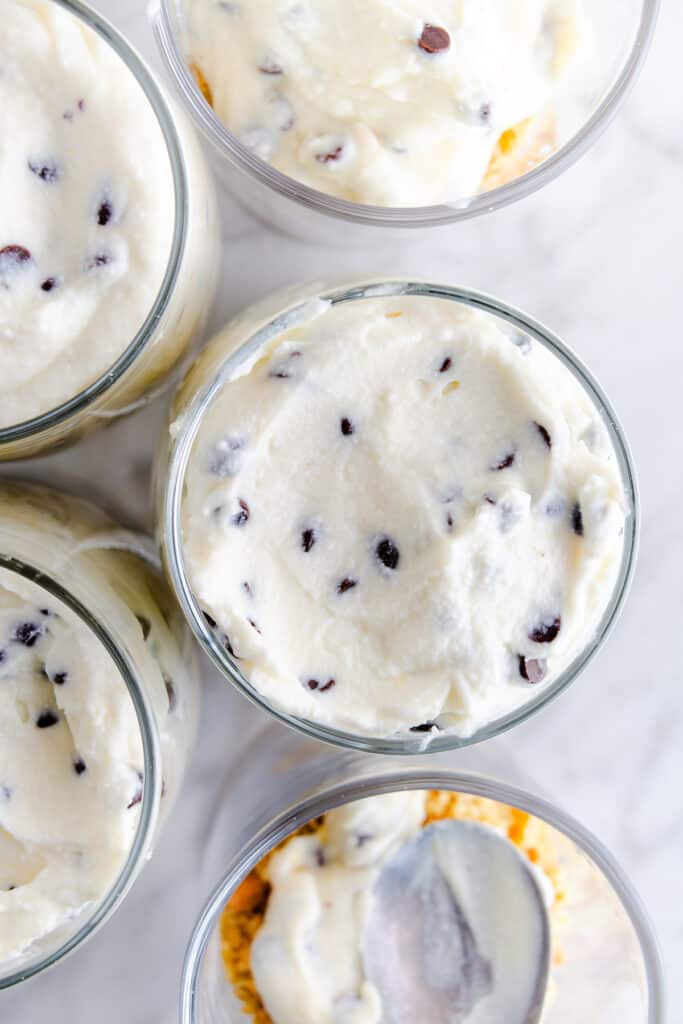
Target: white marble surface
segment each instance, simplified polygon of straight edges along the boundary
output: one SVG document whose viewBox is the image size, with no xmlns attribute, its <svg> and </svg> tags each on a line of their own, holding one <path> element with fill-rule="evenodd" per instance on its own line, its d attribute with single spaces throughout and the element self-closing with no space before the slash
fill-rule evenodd
<svg viewBox="0 0 683 1024">
<path fill-rule="evenodd" d="M 500 213 L 433 236 L 429 241 L 362 251 L 320 250 L 269 231 L 227 200 L 223 204 L 225 247 L 221 294 L 213 318 L 214 325 L 269 289 L 312 277 L 399 270 L 486 289 L 548 322 L 584 357 L 610 394 L 630 437 L 640 474 L 643 519 L 642 548 L 634 588 L 623 617 L 605 649 L 571 691 L 536 718 L 496 743 L 513 750 L 525 772 L 567 809 L 579 817 L 611 847 L 646 900 L 660 938 L 668 976 L 673 1020 L 683 1004 L 682 825 L 683 735 L 683 631 L 678 618 L 683 608 L 683 434 L 680 428 L 683 363 L 680 341 L 681 194 L 683 109 L 679 85 L 683 6 L 668 0 L 646 70 L 616 122 L 588 156 L 543 193 Z M 228 757 L 262 722 L 262 717 L 207 668 L 203 724 L 199 745 L 182 797 L 155 856 L 118 914 L 94 940 L 56 970 L 0 996 L 1 1024 L 175 1024 L 179 973 L 188 933 L 210 884 L 201 851 Z M 137 524 L 148 523 L 147 470 L 163 412 L 159 403 L 70 451 L 18 469 L 24 474 L 70 483 L 95 496 L 100 493 Z M 155 61 L 154 46 L 144 15 L 144 0 L 100 0 L 99 6 Z"/>
</svg>

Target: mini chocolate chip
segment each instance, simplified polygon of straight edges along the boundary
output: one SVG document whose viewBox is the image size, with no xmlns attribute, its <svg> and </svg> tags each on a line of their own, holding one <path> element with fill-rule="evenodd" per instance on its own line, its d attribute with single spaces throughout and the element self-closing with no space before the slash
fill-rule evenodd
<svg viewBox="0 0 683 1024">
<path fill-rule="evenodd" d="M 175 709 L 177 705 L 177 696 L 174 684 L 170 677 L 164 673 L 163 677 L 168 700 L 168 710 L 171 714 Z"/>
<path fill-rule="evenodd" d="M 262 631 L 261 630 L 254 621 L 253 619 L 249 618 L 247 620 L 248 622 L 256 632 L 260 635 L 262 635 Z"/>
<path fill-rule="evenodd" d="M 318 867 L 323 867 L 326 863 L 326 858 L 324 849 L 321 847 L 317 847 L 315 851 L 315 855 L 316 863 Z"/>
<path fill-rule="evenodd" d="M 534 420 L 534 425 L 538 431 L 546 445 L 550 450 L 552 447 L 552 440 L 550 435 L 547 429 L 541 424 Z"/>
<path fill-rule="evenodd" d="M 443 373 L 448 371 L 452 365 L 452 357 L 448 356 L 444 358 L 444 359 L 439 368 L 439 373 Z"/>
<path fill-rule="evenodd" d="M 134 793 L 130 801 L 127 805 L 127 809 L 130 809 L 143 801 L 142 800 L 144 784 L 144 777 L 142 772 L 136 769 L 136 773 L 139 784 Z"/>
<path fill-rule="evenodd" d="M 493 464 L 490 468 L 493 471 L 500 471 L 510 467 L 514 464 L 516 456 L 515 451 L 507 453 L 499 462 Z"/>
<path fill-rule="evenodd" d="M 247 596 L 252 597 L 253 593 L 252 589 L 250 585 L 247 581 L 243 581 L 241 586 L 243 590 Z"/>
<path fill-rule="evenodd" d="M 326 164 L 335 162 L 339 160 L 343 154 L 344 148 L 342 145 L 337 145 L 334 149 L 324 153 L 320 153 L 315 156 L 316 161 Z"/>
<path fill-rule="evenodd" d="M 58 286 L 58 279 L 55 277 L 49 277 L 42 282 L 40 286 L 41 290 L 45 292 L 50 292 Z"/>
<path fill-rule="evenodd" d="M 573 505 L 571 516 L 572 528 L 575 534 L 580 537 L 583 537 L 584 533 L 583 519 L 581 507 L 579 502 L 577 502 Z"/>
<path fill-rule="evenodd" d="M 59 715 L 50 709 L 44 709 L 38 716 L 35 723 L 38 728 L 43 729 L 51 727 L 59 723 Z"/>
<path fill-rule="evenodd" d="M 10 244 L 0 249 L 0 273 L 6 270 L 22 266 L 30 262 L 32 258 L 30 251 L 23 246 L 16 244 Z"/>
<path fill-rule="evenodd" d="M 336 685 L 336 681 L 333 679 L 329 679 L 326 683 L 321 685 L 320 681 L 314 678 L 311 678 L 306 681 L 307 688 L 312 691 L 325 692 L 329 690 Z"/>
<path fill-rule="evenodd" d="M 337 585 L 337 593 L 342 594 L 357 586 L 358 580 L 347 577 L 344 577 Z"/>
<path fill-rule="evenodd" d="M 16 889 L 16 885 L 10 883 L 7 887 L 6 891 L 8 892 L 13 891 Z"/>
<path fill-rule="evenodd" d="M 447 30 L 441 27 L 429 24 L 425 24 L 424 28 L 418 41 L 418 46 L 424 51 L 431 54 L 441 52 L 448 50 L 451 44 L 450 36 Z"/>
<path fill-rule="evenodd" d="M 496 499 L 489 495 L 485 495 L 483 501 L 484 499 L 484 502 L 489 504 L 495 506 L 497 503 Z"/>
<path fill-rule="evenodd" d="M 248 521 L 250 517 L 250 509 L 246 501 L 240 498 L 238 501 L 239 509 L 232 517 L 231 521 L 233 525 L 240 527 L 245 525 Z"/>
<path fill-rule="evenodd" d="M 380 562 L 389 570 L 396 570 L 400 557 L 400 553 L 398 548 L 391 538 L 385 537 L 376 544 L 376 555 Z"/>
<path fill-rule="evenodd" d="M 0 663 L 2 663 L 5 659 L 5 653 L 4 649 L 0 649 Z"/>
<path fill-rule="evenodd" d="M 83 98 L 79 99 L 77 104 L 79 112 L 83 112 L 85 108 L 85 102 Z"/>
<path fill-rule="evenodd" d="M 218 641 L 228 652 L 231 656 L 237 660 L 241 660 L 236 654 L 232 646 L 229 636 L 223 632 L 218 632 L 217 637 Z M 217 622 L 207 611 L 201 611 L 210 629 L 215 630 L 217 629 Z"/>
<path fill-rule="evenodd" d="M 28 165 L 31 172 L 44 182 L 51 184 L 59 180 L 61 175 L 58 165 L 51 159 L 46 161 L 28 161 Z"/>
<path fill-rule="evenodd" d="M 105 197 L 100 203 L 97 210 L 96 218 L 99 226 L 107 226 L 111 221 L 113 217 L 113 207 L 111 201 Z"/>
<path fill-rule="evenodd" d="M 350 419 L 346 417 L 343 417 L 340 422 L 340 426 L 341 432 L 344 436 L 349 436 L 353 434 L 355 429 L 354 425 Z"/>
<path fill-rule="evenodd" d="M 318 538 L 317 531 L 313 528 L 306 528 L 301 533 L 301 546 L 306 553 L 310 552 Z"/>
<path fill-rule="evenodd" d="M 151 631 L 151 624 L 150 620 L 146 617 L 141 615 L 136 614 L 135 617 L 139 624 L 141 628 L 144 642 L 148 639 Z"/>
<path fill-rule="evenodd" d="M 549 643 L 555 640 L 561 628 L 561 619 L 559 615 L 550 620 L 543 621 L 528 634 L 530 640 L 537 643 Z"/>
<path fill-rule="evenodd" d="M 547 663 L 545 659 L 539 659 L 527 658 L 522 654 L 518 655 L 519 673 L 524 679 L 533 684 L 540 683 L 546 675 L 547 667 Z"/>
<path fill-rule="evenodd" d="M 479 118 L 482 123 L 486 124 L 490 121 L 491 117 L 492 108 L 490 103 L 483 103 L 479 110 Z"/>
<path fill-rule="evenodd" d="M 242 660 L 236 654 L 233 647 L 230 639 L 227 633 L 221 633 L 219 638 L 220 642 L 230 655 L 237 660 Z"/>
<path fill-rule="evenodd" d="M 61 671 L 54 674 L 51 678 L 51 683 L 58 685 L 64 685 L 67 679 L 68 675 L 67 671 Z"/>
<path fill-rule="evenodd" d="M 452 514 L 449 511 L 446 516 L 446 524 L 448 530 L 452 529 L 454 522 Z"/>
<path fill-rule="evenodd" d="M 106 266 L 112 263 L 114 258 L 112 254 L 104 251 L 95 254 L 86 262 L 86 270 L 91 270 Z"/>
<path fill-rule="evenodd" d="M 79 775 L 83 774 L 87 768 L 85 761 L 79 756 L 74 759 L 73 763 L 73 767 L 76 774 Z"/>
<path fill-rule="evenodd" d="M 409 731 L 417 733 L 430 732 L 433 730 L 440 731 L 440 728 L 436 722 L 431 721 L 427 721 L 427 722 L 411 727 Z"/>
<path fill-rule="evenodd" d="M 13 640 L 27 647 L 33 647 L 37 641 L 43 634 L 43 629 L 39 624 L 31 622 L 25 622 L 16 626 L 12 632 L 11 636 Z"/>
</svg>

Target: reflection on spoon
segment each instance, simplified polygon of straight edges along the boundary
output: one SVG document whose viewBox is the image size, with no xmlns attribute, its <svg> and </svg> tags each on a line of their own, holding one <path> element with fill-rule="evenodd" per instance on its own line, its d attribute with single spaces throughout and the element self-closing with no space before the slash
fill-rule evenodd
<svg viewBox="0 0 683 1024">
<path fill-rule="evenodd" d="M 378 991 L 382 1002 L 381 1024 L 462 1024 L 538 1024 L 542 1010 L 550 962 L 549 922 L 543 896 L 530 864 L 505 837 L 490 827 L 472 821 L 444 820 L 424 828 L 418 836 L 404 843 L 383 867 L 374 886 L 372 904 L 363 937 L 363 955 L 366 975 Z"/>
</svg>

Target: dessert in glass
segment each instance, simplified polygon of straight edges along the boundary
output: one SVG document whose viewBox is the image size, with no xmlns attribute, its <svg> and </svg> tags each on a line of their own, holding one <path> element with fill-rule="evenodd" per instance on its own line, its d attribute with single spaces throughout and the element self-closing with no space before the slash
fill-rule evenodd
<svg viewBox="0 0 683 1024">
<path fill-rule="evenodd" d="M 0 988 L 12 985 L 57 962 L 95 932 L 121 902 L 153 848 L 162 821 L 175 800 L 195 736 L 199 698 L 197 668 L 192 639 L 160 573 L 149 540 L 120 527 L 98 509 L 75 498 L 38 486 L 4 481 L 0 486 L 0 863 Z"/>
<path fill-rule="evenodd" d="M 140 405 L 173 369 L 202 330 L 213 297 L 218 263 L 218 223 L 212 182 L 194 132 L 182 112 L 173 106 L 135 51 L 94 10 L 75 0 L 6 0 L 0 31 L 0 136 L 13 142 L 0 150 L 0 186 L 7 197 L 0 226 L 0 460 L 31 456 L 62 444 Z"/>
<path fill-rule="evenodd" d="M 496 1021 L 562 1024 L 586 1018 L 605 1024 L 660 1024 L 664 1019 L 661 970 L 655 939 L 639 899 L 617 864 L 596 837 L 547 799 L 487 775 L 456 769 L 447 755 L 406 762 L 305 750 L 301 741 L 270 728 L 257 746 L 261 761 L 242 776 L 235 763 L 232 776 L 233 808 L 243 826 L 236 840 L 226 845 L 226 828 L 219 828 L 225 871 L 201 913 L 188 947 L 182 987 L 181 1024 L 318 1022 L 340 1020 L 363 1024 L 421 1019 L 466 1022 Z M 474 840 L 485 856 L 472 859 Z"/>
<path fill-rule="evenodd" d="M 494 299 L 461 289 L 406 281 L 384 281 L 277 296 L 236 319 L 206 348 L 178 390 L 157 465 L 158 523 L 163 554 L 173 586 L 194 631 L 222 672 L 257 703 L 317 737 L 374 751 L 435 749 L 475 742 L 518 722 L 570 684 L 605 639 L 626 593 L 636 547 L 636 493 L 629 451 L 606 398 L 577 358 L 548 330 Z"/>
<path fill-rule="evenodd" d="M 642 63 L 656 19 L 657 0 L 593 0 L 521 0 L 515 4 L 433 3 L 427 8 L 410 0 L 385 4 L 371 0 L 289 0 L 285 3 L 264 0 L 217 2 L 210 0 L 156 0 L 155 23 L 160 49 L 170 74 L 195 121 L 213 145 L 217 168 L 230 191 L 258 216 L 292 232 L 332 243 L 369 238 L 356 227 L 409 228 L 448 224 L 497 208 L 538 189 L 579 157 L 609 121 Z"/>
</svg>

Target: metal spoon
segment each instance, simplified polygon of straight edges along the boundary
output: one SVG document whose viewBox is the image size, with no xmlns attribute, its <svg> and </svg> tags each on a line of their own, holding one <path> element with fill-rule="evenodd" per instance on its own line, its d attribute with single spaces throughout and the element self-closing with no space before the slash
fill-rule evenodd
<svg viewBox="0 0 683 1024">
<path fill-rule="evenodd" d="M 379 992 L 382 1004 L 381 1024 L 537 1024 L 542 1011 L 550 962 L 550 933 L 548 916 L 540 886 L 527 859 L 504 837 L 490 827 L 469 821 L 445 820 L 425 827 L 416 838 L 407 842 L 384 864 L 372 891 L 372 904 L 364 934 L 363 953 L 366 976 Z"/>
</svg>

